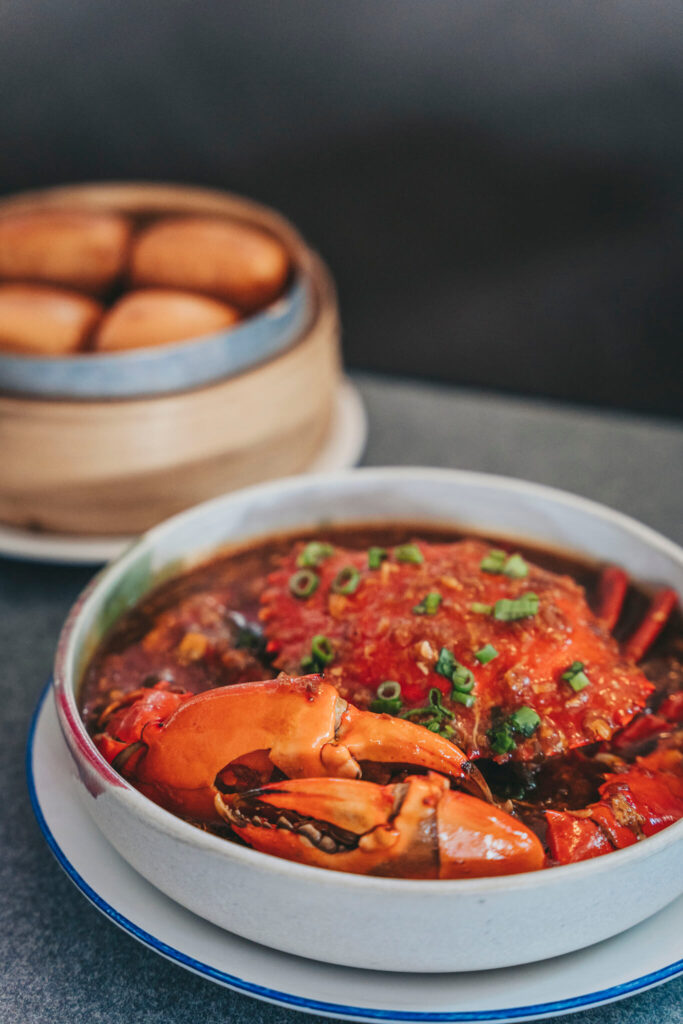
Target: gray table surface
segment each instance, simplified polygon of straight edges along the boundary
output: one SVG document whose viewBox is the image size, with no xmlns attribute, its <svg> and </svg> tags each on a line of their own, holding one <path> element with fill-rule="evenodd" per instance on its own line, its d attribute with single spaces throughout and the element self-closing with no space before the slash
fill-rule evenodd
<svg viewBox="0 0 683 1024">
<path fill-rule="evenodd" d="M 71 603 L 92 574 L 89 568 L 41 565 L 0 559 L 0 759 L 3 796 L 0 824 L 0 1022 L 164 1022 L 265 1022 L 269 1024 L 303 1024 L 313 1018 L 227 991 L 160 958 L 106 921 L 75 889 L 53 859 L 32 816 L 24 776 L 24 749 L 30 716 L 50 669 L 57 634 Z M 683 461 L 683 430 L 676 424 L 490 395 L 368 377 L 356 377 L 369 412 L 370 434 L 364 464 L 422 464 L 476 469 L 517 476 L 569 489 L 630 513 L 679 542 L 683 541 L 679 475 Z M 581 1015 L 584 1024 L 645 1024 L 683 1022 L 683 977 L 648 992 Z"/>
</svg>

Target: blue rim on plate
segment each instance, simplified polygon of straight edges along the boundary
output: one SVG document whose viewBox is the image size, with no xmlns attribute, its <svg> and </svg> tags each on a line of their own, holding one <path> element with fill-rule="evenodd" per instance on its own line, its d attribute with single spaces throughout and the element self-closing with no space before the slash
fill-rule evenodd
<svg viewBox="0 0 683 1024">
<path fill-rule="evenodd" d="M 591 1008 L 641 992 L 683 974 L 683 959 L 658 970 L 613 987 L 558 1001 L 490 1011 L 446 1011 L 432 1012 L 389 1010 L 358 1007 L 304 998 L 243 980 L 191 957 L 155 937 L 121 914 L 92 888 L 73 866 L 56 840 L 43 815 L 36 789 L 33 773 L 33 753 L 36 728 L 43 705 L 52 686 L 51 676 L 42 691 L 30 722 L 26 752 L 26 774 L 31 804 L 38 824 L 53 855 L 73 883 L 93 905 L 121 929 L 160 955 L 199 975 L 239 992 L 273 1003 L 307 1012 L 317 1012 L 344 1018 L 387 1021 L 424 1022 L 449 1022 L 502 1021 L 524 1018 L 535 1018 Z"/>
<path fill-rule="evenodd" d="M 0 353 L 0 390 L 6 393 L 39 398 L 120 399 L 169 394 L 192 389 L 243 372 L 272 357 L 290 346 L 301 333 L 310 317 L 313 299 L 311 282 L 306 276 L 298 275 L 284 295 L 268 307 L 249 317 L 235 327 L 202 337 L 151 348 L 100 354 L 86 354 L 63 357 L 24 356 Z"/>
</svg>

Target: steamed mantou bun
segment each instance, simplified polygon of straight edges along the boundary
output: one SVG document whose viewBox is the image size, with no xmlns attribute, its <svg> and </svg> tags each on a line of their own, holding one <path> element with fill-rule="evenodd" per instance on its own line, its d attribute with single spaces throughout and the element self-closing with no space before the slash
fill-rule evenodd
<svg viewBox="0 0 683 1024">
<path fill-rule="evenodd" d="M 131 279 L 136 286 L 159 286 L 184 288 L 224 299 L 245 310 L 251 310 L 267 304 L 281 292 L 288 274 L 289 262 L 287 251 L 279 241 L 260 229 L 235 221 L 225 219 L 198 217 L 165 218 L 143 231 L 135 241 L 132 251 L 130 269 Z"/>
<path fill-rule="evenodd" d="M 162 289 L 150 289 L 128 293 L 115 304 L 103 320 L 95 337 L 94 346 L 97 351 L 106 351 L 156 346 L 212 333 L 231 326 L 240 318 L 235 309 L 223 303 L 192 293 Z"/>
<path fill-rule="evenodd" d="M 132 227 L 127 219 L 114 214 L 64 210 L 43 210 L 10 214 L 0 217 L 0 278 L 15 280 L 42 282 L 95 294 L 105 291 L 124 270 Z"/>
<path fill-rule="evenodd" d="M 47 356 L 58 356 L 67 355 L 80 349 L 103 312 L 102 307 L 95 301 L 84 296 L 41 285 L 15 284 L 0 284 L 0 350 L 28 355 Z"/>
</svg>

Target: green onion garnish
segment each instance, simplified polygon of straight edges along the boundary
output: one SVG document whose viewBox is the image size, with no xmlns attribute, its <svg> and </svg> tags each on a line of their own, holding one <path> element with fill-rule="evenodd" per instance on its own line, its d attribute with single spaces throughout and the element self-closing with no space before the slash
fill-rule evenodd
<svg viewBox="0 0 683 1024">
<path fill-rule="evenodd" d="M 451 678 L 453 688 L 453 692 L 457 691 L 463 693 L 470 693 L 474 686 L 474 675 L 469 669 L 461 664 L 456 662 L 456 666 Z"/>
<path fill-rule="evenodd" d="M 510 715 L 508 720 L 513 730 L 518 733 L 527 738 L 531 736 L 539 725 L 541 721 L 540 717 L 535 710 L 528 706 L 523 705 Z"/>
<path fill-rule="evenodd" d="M 315 660 L 322 665 L 326 665 L 332 662 L 334 658 L 334 648 L 332 643 L 329 638 L 324 635 L 317 635 L 312 638 L 311 647 L 312 655 Z"/>
<path fill-rule="evenodd" d="M 446 647 L 442 647 L 439 654 L 435 667 L 435 672 L 439 674 L 450 681 L 457 663 L 454 655 L 452 651 Z"/>
<path fill-rule="evenodd" d="M 429 705 L 439 717 L 454 718 L 453 713 L 443 705 L 441 691 L 436 687 L 432 687 L 429 692 Z"/>
<path fill-rule="evenodd" d="M 369 569 L 374 570 L 379 569 L 383 561 L 387 559 L 388 553 L 386 549 L 381 547 L 374 546 L 369 548 L 368 553 L 368 565 Z"/>
<path fill-rule="evenodd" d="M 571 687 L 575 692 L 579 692 L 589 685 L 590 681 L 584 670 L 584 664 L 579 661 L 575 661 L 568 670 L 563 673 L 561 678 L 569 683 Z"/>
<path fill-rule="evenodd" d="M 354 566 L 345 566 L 339 571 L 331 585 L 332 592 L 339 594 L 349 595 L 355 592 L 361 580 L 360 572 Z"/>
<path fill-rule="evenodd" d="M 442 600 L 441 594 L 437 592 L 429 592 L 418 604 L 414 606 L 412 610 L 415 615 L 433 615 L 437 612 Z"/>
<path fill-rule="evenodd" d="M 529 571 L 527 563 L 520 554 L 513 554 L 506 561 L 502 571 L 504 575 L 516 579 L 521 579 L 526 577 Z"/>
<path fill-rule="evenodd" d="M 406 544 L 394 548 L 394 556 L 398 562 L 416 564 L 421 564 L 424 560 L 424 556 L 418 547 L 413 544 Z"/>
<path fill-rule="evenodd" d="M 538 611 L 539 603 L 539 597 L 534 593 L 530 592 L 517 599 L 510 599 L 504 598 L 497 601 L 494 606 L 493 611 L 493 617 L 499 621 L 514 621 L 525 618 L 534 616 Z"/>
<path fill-rule="evenodd" d="M 487 644 L 478 651 L 474 653 L 474 656 L 480 664 L 485 665 L 492 661 L 498 656 L 498 652 L 493 645 Z"/>
<path fill-rule="evenodd" d="M 334 549 L 332 545 L 328 543 L 317 541 L 312 541 L 304 547 L 297 559 L 297 566 L 301 568 L 318 568 L 322 562 L 334 553 Z"/>
<path fill-rule="evenodd" d="M 301 569 L 291 576 L 289 582 L 289 589 L 293 596 L 299 599 L 305 599 L 311 596 L 315 592 L 319 585 L 319 579 L 317 575 L 309 569 Z"/>
<path fill-rule="evenodd" d="M 452 686 L 451 698 L 459 700 L 455 693 L 469 694 L 474 686 L 474 676 L 470 669 L 458 662 L 451 650 L 442 646 L 435 667 L 435 671 L 451 682 Z M 469 707 L 474 701 L 474 696 L 468 704 L 461 699 L 459 703 L 465 703 Z"/>
<path fill-rule="evenodd" d="M 311 653 L 303 658 L 301 662 L 301 669 L 305 672 L 321 672 L 329 664 L 334 660 L 335 653 L 333 644 L 329 638 L 321 634 L 313 636 L 311 643 Z"/>
<path fill-rule="evenodd" d="M 429 690 L 428 704 L 425 706 L 406 710 L 400 714 L 401 718 L 409 719 L 415 717 L 420 717 L 429 716 L 427 720 L 421 723 L 433 731 L 440 731 L 442 727 L 441 723 L 446 719 L 453 719 L 454 715 L 450 710 L 443 705 L 441 692 L 438 688 L 434 687 Z M 436 728 L 432 728 L 434 723 L 436 723 Z"/>
<path fill-rule="evenodd" d="M 502 572 L 505 561 L 507 556 L 505 551 L 500 549 L 491 549 L 480 563 L 480 569 L 485 572 L 496 574 Z"/>
<path fill-rule="evenodd" d="M 510 753 L 516 749 L 516 744 L 512 736 L 510 724 L 506 721 L 499 725 L 491 728 L 487 733 L 492 751 L 497 754 L 503 754 Z"/>
<path fill-rule="evenodd" d="M 468 708 L 472 707 L 475 703 L 475 699 L 474 695 L 462 692 L 456 689 L 454 689 L 451 694 L 451 699 L 463 705 Z"/>
<path fill-rule="evenodd" d="M 506 718 L 502 718 L 500 707 L 493 709 L 492 714 L 493 723 L 487 734 L 493 753 L 502 754 L 510 753 L 515 750 L 517 745 L 514 739 L 514 734 L 518 734 L 528 739 L 535 731 L 542 721 L 536 711 L 527 705 L 523 705 L 517 709 Z"/>
<path fill-rule="evenodd" d="M 376 713 L 385 713 L 395 715 L 399 712 L 402 706 L 401 688 L 399 682 L 388 680 L 381 683 L 378 687 L 376 693 L 376 699 L 370 703 L 370 710 Z"/>
<path fill-rule="evenodd" d="M 513 554 L 507 558 L 506 552 L 500 549 L 492 549 L 480 563 L 480 569 L 485 572 L 495 574 L 503 574 L 515 579 L 525 578 L 528 574 L 528 566 L 520 554 Z"/>
<path fill-rule="evenodd" d="M 473 602 L 470 606 L 471 611 L 481 614 L 488 615 L 492 614 L 493 610 L 493 606 L 491 604 L 487 604 L 479 602 Z"/>
</svg>

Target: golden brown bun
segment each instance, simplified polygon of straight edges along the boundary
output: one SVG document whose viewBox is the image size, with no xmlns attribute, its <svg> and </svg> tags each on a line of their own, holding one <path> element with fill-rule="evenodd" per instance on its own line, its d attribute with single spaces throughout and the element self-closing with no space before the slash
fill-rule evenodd
<svg viewBox="0 0 683 1024">
<path fill-rule="evenodd" d="M 212 299 L 186 292 L 161 289 L 150 289 L 126 294 L 116 303 L 102 321 L 94 340 L 94 348 L 99 351 L 105 351 L 156 346 L 209 334 L 233 325 L 239 318 L 238 312 L 229 306 Z"/>
<path fill-rule="evenodd" d="M 103 312 L 102 307 L 95 301 L 84 296 L 45 286 L 22 284 L 0 284 L 0 349 L 21 354 L 51 356 L 67 355 L 80 349 Z"/>
<path fill-rule="evenodd" d="M 126 218 L 113 214 L 60 210 L 45 210 L 10 214 L 0 218 L 0 277 L 8 279 L 43 282 L 96 294 L 107 289 L 124 269 L 132 227 Z"/>
<path fill-rule="evenodd" d="M 131 278 L 135 286 L 179 287 L 222 298 L 246 310 L 258 308 L 268 303 L 280 293 L 288 276 L 289 262 L 287 251 L 279 241 L 261 230 L 236 221 L 215 218 L 185 217 L 163 219 L 142 232 L 133 245 L 130 269 Z"/>
</svg>

